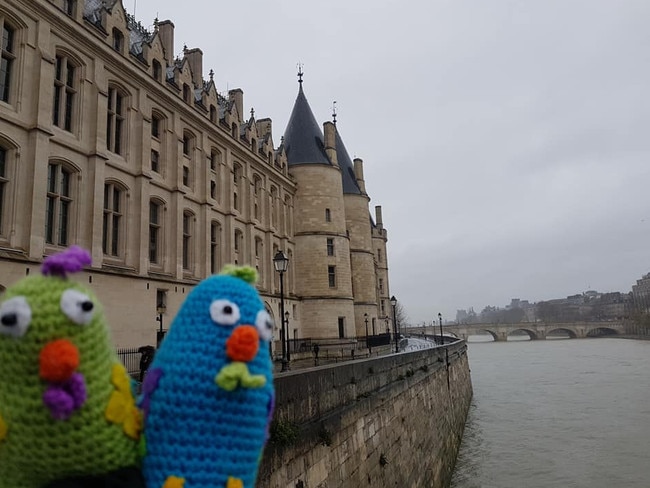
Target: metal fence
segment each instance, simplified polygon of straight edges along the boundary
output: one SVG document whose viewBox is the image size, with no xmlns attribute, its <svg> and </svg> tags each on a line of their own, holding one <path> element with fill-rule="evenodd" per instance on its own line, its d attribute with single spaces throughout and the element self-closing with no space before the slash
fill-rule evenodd
<svg viewBox="0 0 650 488">
<path fill-rule="evenodd" d="M 117 354 L 120 359 L 125 367 L 129 375 L 137 379 L 140 375 L 140 365 L 142 354 L 140 348 L 117 348 Z"/>
</svg>

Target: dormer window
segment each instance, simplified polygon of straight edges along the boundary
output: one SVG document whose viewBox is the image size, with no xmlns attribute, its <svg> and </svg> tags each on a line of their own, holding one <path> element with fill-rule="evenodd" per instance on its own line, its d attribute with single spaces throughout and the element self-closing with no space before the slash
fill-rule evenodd
<svg viewBox="0 0 650 488">
<path fill-rule="evenodd" d="M 183 99 L 187 104 L 191 103 L 191 92 L 190 88 L 188 84 L 183 84 Z"/>
<path fill-rule="evenodd" d="M 76 0 L 63 0 L 63 10 L 66 14 L 70 16 L 74 16 Z"/>
<path fill-rule="evenodd" d="M 153 77 L 156 81 L 161 82 L 162 80 L 162 67 L 160 62 L 154 59 L 152 62 L 152 73 Z"/>
<path fill-rule="evenodd" d="M 113 49 L 118 52 L 121 53 L 123 52 L 124 41 L 124 37 L 120 30 L 116 28 L 113 28 L 112 35 L 113 33 Z"/>
<path fill-rule="evenodd" d="M 209 115 L 211 123 L 216 123 L 217 121 L 217 111 L 215 106 L 214 105 L 210 105 L 210 115 Z"/>
</svg>

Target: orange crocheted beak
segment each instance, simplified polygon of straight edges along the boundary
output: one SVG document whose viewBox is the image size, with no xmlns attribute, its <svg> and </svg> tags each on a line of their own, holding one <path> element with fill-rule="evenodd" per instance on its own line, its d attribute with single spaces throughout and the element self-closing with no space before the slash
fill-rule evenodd
<svg viewBox="0 0 650 488">
<path fill-rule="evenodd" d="M 39 374 L 42 379 L 47 381 L 60 383 L 68 380 L 78 367 L 80 361 L 78 349 L 73 343 L 65 339 L 60 339 L 47 343 L 41 351 L 39 357 Z"/>
<path fill-rule="evenodd" d="M 234 361 L 238 361 L 247 362 L 252 360 L 255 356 L 259 348 L 259 335 L 255 326 L 248 325 L 241 325 L 236 327 L 231 335 L 226 342 L 226 351 L 228 358 Z"/>
</svg>

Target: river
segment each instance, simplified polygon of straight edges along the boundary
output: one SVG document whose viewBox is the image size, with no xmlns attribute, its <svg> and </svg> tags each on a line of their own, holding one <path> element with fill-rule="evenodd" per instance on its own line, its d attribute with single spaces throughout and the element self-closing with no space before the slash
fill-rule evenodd
<svg viewBox="0 0 650 488">
<path fill-rule="evenodd" d="M 469 358 L 474 394 L 451 488 L 650 488 L 650 342 L 608 338 L 494 342 L 472 342 L 485 336 L 474 336 L 469 340 Z"/>
</svg>

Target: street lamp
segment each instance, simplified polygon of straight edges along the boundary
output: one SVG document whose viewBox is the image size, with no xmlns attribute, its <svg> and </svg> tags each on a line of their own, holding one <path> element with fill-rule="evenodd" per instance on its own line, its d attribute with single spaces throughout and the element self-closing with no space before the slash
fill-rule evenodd
<svg viewBox="0 0 650 488">
<path fill-rule="evenodd" d="M 440 328 L 440 344 L 443 345 L 444 343 L 443 337 L 442 320 L 442 314 L 440 313 L 438 313 L 439 324 Z"/>
<path fill-rule="evenodd" d="M 397 300 L 394 295 L 390 298 L 390 302 L 392 306 L 393 310 L 393 323 L 395 339 L 395 353 L 399 352 L 399 347 L 397 334 L 397 330 L 396 311 Z"/>
<path fill-rule="evenodd" d="M 370 345 L 368 343 L 368 314 L 366 313 L 364 313 L 365 324 L 366 338 L 366 346 L 368 349 L 370 355 L 372 352 Z"/>
<path fill-rule="evenodd" d="M 290 363 L 291 336 L 290 338 L 290 335 L 287 341 L 287 363 Z M 289 333 L 289 318 L 290 314 L 287 310 L 284 315 L 285 319 L 284 319 L 286 326 L 286 332 Z M 295 338 L 295 333 L 294 335 L 294 340 Z"/>
<path fill-rule="evenodd" d="M 283 274 L 287 271 L 289 260 L 285 253 L 280 250 L 274 256 L 273 261 L 275 270 L 279 273 L 280 281 L 280 297 L 281 301 L 280 308 L 281 332 L 282 345 L 282 367 L 281 371 L 288 371 L 288 357 L 287 340 L 284 316 L 285 318 L 284 301 Z"/>
</svg>

